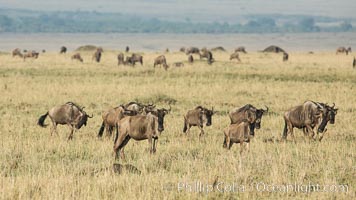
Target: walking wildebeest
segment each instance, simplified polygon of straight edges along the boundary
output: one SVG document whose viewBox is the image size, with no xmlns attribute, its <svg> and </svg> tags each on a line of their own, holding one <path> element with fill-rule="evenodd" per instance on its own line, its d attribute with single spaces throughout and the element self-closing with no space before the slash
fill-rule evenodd
<svg viewBox="0 0 356 200">
<path fill-rule="evenodd" d="M 125 64 L 124 58 L 124 54 L 123 53 L 119 53 L 117 57 L 118 61 L 118 65 Z"/>
<path fill-rule="evenodd" d="M 288 53 L 284 52 L 283 53 L 283 59 L 284 63 L 286 60 L 287 62 L 289 57 Z"/>
<path fill-rule="evenodd" d="M 353 66 L 354 69 L 356 66 L 356 58 L 354 57 L 352 66 Z"/>
<path fill-rule="evenodd" d="M 246 148 L 248 151 L 251 136 L 250 132 L 252 123 L 247 120 L 243 120 L 243 121 L 237 124 L 231 124 L 226 128 L 224 130 L 224 135 L 225 137 L 223 147 L 229 149 L 230 151 L 230 149 L 234 142 L 235 143 L 240 143 L 240 155 L 243 151 L 244 145 L 245 142 L 246 144 Z"/>
<path fill-rule="evenodd" d="M 23 56 L 24 62 L 26 59 L 27 58 L 32 58 L 37 59 L 39 55 L 39 53 L 33 50 L 31 51 L 30 51 L 24 54 Z"/>
<path fill-rule="evenodd" d="M 304 133 L 312 134 L 309 137 L 314 138 L 315 133 L 313 129 L 318 128 L 317 133 L 323 133 L 328 121 L 332 124 L 334 123 L 335 117 L 337 110 L 332 107 L 326 107 L 326 104 L 319 103 L 311 101 L 306 101 L 301 105 L 293 107 L 289 111 L 285 112 L 284 116 L 285 124 L 282 139 L 286 139 L 288 134 L 292 134 L 291 135 L 295 141 L 293 130 L 294 126 L 299 129 L 304 129 Z"/>
<path fill-rule="evenodd" d="M 52 136 L 54 131 L 58 135 L 57 131 L 56 129 L 58 124 L 64 125 L 68 125 L 70 127 L 71 131 L 70 136 L 69 134 L 68 140 L 71 140 L 73 137 L 74 128 L 75 129 L 79 130 L 84 124 L 86 127 L 88 118 L 92 118 L 94 116 L 90 116 L 83 110 L 84 108 L 83 106 L 82 108 L 75 104 L 71 102 L 67 102 L 66 104 L 58 106 L 56 106 L 52 108 L 45 114 L 40 117 L 37 124 L 42 127 L 48 126 L 43 123 L 48 115 L 51 120 L 53 125 L 51 129 L 51 134 Z"/>
<path fill-rule="evenodd" d="M 199 54 L 200 52 L 199 48 L 195 47 L 190 47 L 186 49 L 185 48 L 186 52 L 185 51 L 186 55 L 192 54 L 196 53 L 194 54 Z"/>
<path fill-rule="evenodd" d="M 140 62 L 142 66 L 143 64 L 143 57 L 140 55 L 134 53 L 130 56 L 132 57 L 127 56 L 126 59 L 125 63 L 128 64 L 133 65 L 131 66 L 135 66 L 136 62 Z"/>
<path fill-rule="evenodd" d="M 188 57 L 188 61 L 189 63 L 193 63 L 194 61 L 194 59 L 192 55 L 189 55 Z"/>
<path fill-rule="evenodd" d="M 116 158 L 118 158 L 120 152 L 122 160 L 124 158 L 124 148 L 125 146 L 131 138 L 139 141 L 148 139 L 149 143 L 150 153 L 156 153 L 156 146 L 158 137 L 164 129 L 164 119 L 165 115 L 169 113 L 170 109 L 169 110 L 162 108 L 164 109 L 157 109 L 157 111 L 153 113 L 149 113 L 146 115 L 141 115 L 129 116 L 122 119 L 117 123 L 118 128 L 116 134 L 114 146 L 114 151 L 116 154 Z"/>
<path fill-rule="evenodd" d="M 101 57 L 103 50 L 100 46 L 99 48 L 97 48 L 92 57 L 92 60 L 94 60 L 99 63 L 101 59 Z"/>
<path fill-rule="evenodd" d="M 247 53 L 245 49 L 245 47 L 241 46 L 237 48 L 233 51 L 236 52 L 241 52 L 246 54 Z"/>
<path fill-rule="evenodd" d="M 183 67 L 184 65 L 184 63 L 180 62 L 176 62 L 172 64 L 173 66 L 178 67 Z"/>
<path fill-rule="evenodd" d="M 18 48 L 17 48 L 13 50 L 12 53 L 12 57 L 18 56 L 22 58 L 23 58 L 23 54 L 22 54 L 20 49 Z"/>
<path fill-rule="evenodd" d="M 126 108 L 122 105 L 119 106 L 114 108 L 112 108 L 110 109 L 104 112 L 103 111 L 102 117 L 103 121 L 98 133 L 98 137 L 102 137 L 104 130 L 106 129 L 107 136 L 111 136 L 113 128 L 115 128 L 118 121 L 126 116 L 130 116 L 135 115 L 139 112 L 133 111 L 135 110 L 130 110 Z"/>
<path fill-rule="evenodd" d="M 78 61 L 83 62 L 83 60 L 80 54 L 81 53 L 74 53 L 76 54 L 72 55 L 71 59 L 74 60 L 80 60 Z"/>
<path fill-rule="evenodd" d="M 167 65 L 165 56 L 163 55 L 158 56 L 156 59 L 155 57 L 154 63 L 154 67 L 155 69 L 156 65 L 164 66 L 162 67 L 166 70 L 167 70 L 169 66 Z"/>
<path fill-rule="evenodd" d="M 200 57 L 200 59 L 207 58 L 208 64 L 212 64 L 210 63 L 214 62 L 213 56 L 211 51 L 210 51 L 205 48 L 204 47 L 201 51 L 201 53 L 199 53 Z"/>
<path fill-rule="evenodd" d="M 63 45 L 60 49 L 60 54 L 65 54 L 67 52 L 67 48 L 64 46 Z"/>
<path fill-rule="evenodd" d="M 239 53 L 237 52 L 235 52 L 230 55 L 230 60 L 235 59 L 237 59 L 240 63 L 241 61 L 239 57 Z"/>
<path fill-rule="evenodd" d="M 337 47 L 336 54 L 342 53 L 346 53 L 347 56 L 349 52 L 350 54 L 351 52 L 351 47 L 345 48 L 347 47 L 339 47 L 338 49 Z"/>
<path fill-rule="evenodd" d="M 200 130 L 201 131 L 199 137 L 200 137 L 204 134 L 203 125 L 204 127 L 204 122 L 206 122 L 205 126 L 211 126 L 212 124 L 212 115 L 215 113 L 213 108 L 210 110 L 206 108 L 201 106 L 197 106 L 196 108 L 192 110 L 188 110 L 188 111 L 184 117 L 184 125 L 183 132 L 187 134 L 190 132 L 190 128 L 193 126 L 198 126 L 198 127 Z"/>
</svg>

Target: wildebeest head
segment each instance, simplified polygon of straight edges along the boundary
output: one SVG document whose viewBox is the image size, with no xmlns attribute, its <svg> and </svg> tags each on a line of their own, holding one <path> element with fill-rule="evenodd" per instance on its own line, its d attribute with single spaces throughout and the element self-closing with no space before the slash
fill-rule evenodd
<svg viewBox="0 0 356 200">
<path fill-rule="evenodd" d="M 170 108 L 168 109 L 163 108 L 161 109 L 157 109 L 157 111 L 151 113 L 154 114 L 156 117 L 157 115 L 158 121 L 158 131 L 160 132 L 164 131 L 164 119 L 165 115 L 169 113 L 171 110 L 171 106 L 169 105 Z"/>
<path fill-rule="evenodd" d="M 76 125 L 76 128 L 79 129 L 84 125 L 85 127 L 87 124 L 87 122 L 88 118 L 92 118 L 93 116 L 94 115 L 90 116 L 83 110 L 84 108 L 83 106 L 82 111 L 80 111 L 80 114 L 79 121 Z"/>
<path fill-rule="evenodd" d="M 261 125 L 261 121 L 263 114 L 268 112 L 268 107 L 266 106 L 265 105 L 266 109 L 266 110 L 261 109 L 263 108 L 259 109 L 256 109 L 256 113 L 255 126 L 256 129 L 260 129 Z"/>
<path fill-rule="evenodd" d="M 335 122 L 335 117 L 337 113 L 338 108 L 334 108 L 335 106 L 334 102 L 332 107 L 326 104 L 323 105 L 323 112 L 322 121 L 318 129 L 318 132 L 324 132 L 324 130 L 328 122 L 330 121 L 330 124 L 334 124 Z"/>
<path fill-rule="evenodd" d="M 206 108 L 203 108 L 203 113 L 206 119 L 206 126 L 211 126 L 212 124 L 212 118 L 213 114 L 215 114 L 213 106 L 211 110 L 210 110 Z"/>
</svg>

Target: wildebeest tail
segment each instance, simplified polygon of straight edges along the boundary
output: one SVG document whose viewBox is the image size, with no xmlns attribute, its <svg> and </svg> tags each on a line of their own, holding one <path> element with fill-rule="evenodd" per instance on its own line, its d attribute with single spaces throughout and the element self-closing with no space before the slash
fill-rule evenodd
<svg viewBox="0 0 356 200">
<path fill-rule="evenodd" d="M 102 137 L 105 127 L 105 125 L 104 121 L 103 121 L 98 133 L 98 137 Z"/>
<path fill-rule="evenodd" d="M 116 124 L 115 128 L 116 126 L 116 137 L 115 135 L 114 145 L 115 145 L 118 139 L 119 133 L 118 128 L 119 130 L 119 126 Z"/>
<path fill-rule="evenodd" d="M 44 124 L 44 122 L 48 114 L 48 111 L 47 113 L 41 116 L 40 117 L 37 124 L 42 127 L 46 127 L 47 125 Z"/>
<path fill-rule="evenodd" d="M 287 137 L 287 123 L 285 120 L 285 124 L 282 137 L 284 139 L 288 138 Z"/>
</svg>

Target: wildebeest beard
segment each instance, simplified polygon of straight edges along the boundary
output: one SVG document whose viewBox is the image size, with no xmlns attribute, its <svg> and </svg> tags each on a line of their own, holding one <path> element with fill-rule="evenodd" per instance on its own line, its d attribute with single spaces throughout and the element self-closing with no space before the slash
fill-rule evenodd
<svg viewBox="0 0 356 200">
<path fill-rule="evenodd" d="M 254 134 L 255 124 L 256 123 L 249 123 L 250 135 L 253 136 L 254 136 L 255 132 Z"/>
<path fill-rule="evenodd" d="M 87 124 L 88 116 L 85 112 L 82 117 L 80 119 L 76 126 L 77 129 L 80 129 L 84 124 L 86 127 Z"/>
</svg>

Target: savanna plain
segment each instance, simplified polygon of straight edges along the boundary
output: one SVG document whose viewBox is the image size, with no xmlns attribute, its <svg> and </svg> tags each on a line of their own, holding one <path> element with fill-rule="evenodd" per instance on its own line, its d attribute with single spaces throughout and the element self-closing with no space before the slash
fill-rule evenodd
<svg viewBox="0 0 356 200">
<path fill-rule="evenodd" d="M 140 52 L 144 58 L 144 66 L 117 66 L 117 51 L 104 49 L 101 64 L 90 60 L 93 52 L 81 52 L 85 63 L 70 60 L 73 51 L 61 56 L 58 52 L 48 52 L 41 54 L 37 60 L 14 58 L 8 53 L 0 53 L 0 128 L 1 140 L 0 153 L 1 199 L 176 199 L 217 198 L 236 199 L 241 198 L 270 199 L 355 199 L 356 175 L 356 132 L 355 116 L 356 112 L 356 69 L 352 68 L 353 55 L 337 55 L 333 52 L 289 52 L 289 61 L 283 63 L 281 54 L 271 54 L 255 52 L 240 55 L 242 62 L 229 61 L 230 52 L 214 52 L 215 62 L 211 65 L 195 56 L 196 62 L 189 64 L 185 54 L 178 52 Z M 98 139 L 97 134 L 102 122 L 101 113 L 108 109 L 131 101 L 153 102 L 159 107 L 172 107 L 172 111 L 165 117 L 165 129 L 158 139 L 157 152 L 151 155 L 148 150 L 148 142 L 131 140 L 125 148 L 126 160 L 120 160 L 120 164 L 130 164 L 140 170 L 141 174 L 125 171 L 120 174 L 113 172 L 112 167 L 114 163 L 113 138 L 106 137 Z M 333 104 L 339 108 L 334 125 L 329 124 L 327 133 L 321 142 L 312 140 L 304 136 L 301 130 L 295 130 L 296 142 L 290 138 L 285 142 L 280 141 L 284 125 L 283 114 L 290 107 L 302 104 L 306 99 Z M 250 103 L 259 108 L 269 106 L 269 111 L 262 119 L 261 129 L 255 131 L 255 135 L 250 144 L 250 151 L 240 155 L 240 145 L 234 144 L 230 151 L 223 148 L 223 130 L 230 122 L 228 115 L 230 109 Z M 69 100 L 85 107 L 85 111 L 95 117 L 88 119 L 88 125 L 75 132 L 73 141 L 66 141 L 70 130 L 67 126 L 58 126 L 59 136 L 50 134 L 50 127 L 42 128 L 37 125 L 38 118 L 54 106 L 63 104 Z M 198 105 L 202 105 L 217 111 L 212 120 L 212 126 L 204 128 L 206 134 L 199 139 L 199 128 L 193 127 L 188 135 L 182 133 L 184 113 Z M 269 191 L 263 185 L 281 185 L 292 184 L 307 185 L 311 183 L 322 185 L 347 185 L 347 191 Z M 170 67 L 167 71 L 159 67 L 153 68 L 154 57 L 165 54 Z M 202 189 L 218 182 L 219 189 L 212 190 Z M 184 61 L 184 67 L 173 67 L 172 62 Z"/>
</svg>

